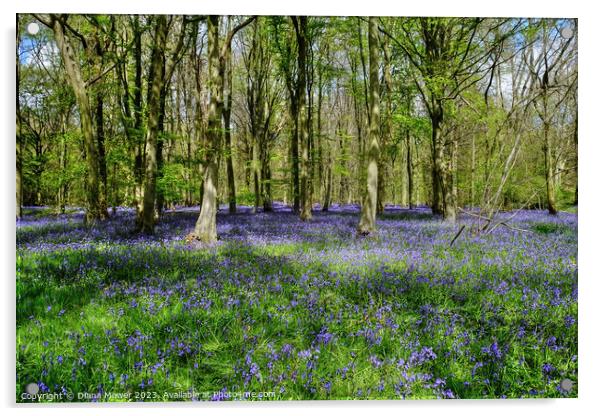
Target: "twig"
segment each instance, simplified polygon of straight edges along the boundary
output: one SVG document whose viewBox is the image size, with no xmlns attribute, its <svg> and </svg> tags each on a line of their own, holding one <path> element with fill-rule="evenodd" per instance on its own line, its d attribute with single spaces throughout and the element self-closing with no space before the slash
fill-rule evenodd
<svg viewBox="0 0 602 416">
<path fill-rule="evenodd" d="M 496 224 L 488 231 L 488 233 L 492 233 L 495 228 L 500 225 L 503 225 L 513 230 L 518 231 L 530 233 L 534 232 L 533 231 L 525 229 L 522 229 L 517 227 L 511 226 L 505 222 L 500 222 Z"/>
<path fill-rule="evenodd" d="M 453 239 L 450 243 L 450 248 L 453 245 L 456 240 L 460 235 L 463 231 L 465 229 L 466 225 L 464 223 L 460 229 Z"/>
</svg>

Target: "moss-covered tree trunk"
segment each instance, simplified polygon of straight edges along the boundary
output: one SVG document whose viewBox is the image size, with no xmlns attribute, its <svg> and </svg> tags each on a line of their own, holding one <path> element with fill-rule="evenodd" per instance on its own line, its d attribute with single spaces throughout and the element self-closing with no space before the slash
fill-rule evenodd
<svg viewBox="0 0 602 416">
<path fill-rule="evenodd" d="M 307 16 L 300 16 L 292 18 L 295 28 L 298 50 L 297 62 L 298 70 L 297 90 L 298 104 L 298 135 L 301 146 L 300 181 L 300 218 L 303 222 L 312 219 L 312 214 L 311 210 L 312 206 L 310 195 L 309 170 L 309 143 L 308 120 L 307 97 Z"/>
<path fill-rule="evenodd" d="M 87 167 L 86 178 L 86 209 L 85 222 L 89 225 L 107 217 L 107 212 L 102 210 L 99 195 L 99 163 L 97 147 L 89 96 L 78 59 L 75 54 L 72 46 L 66 37 L 63 17 L 51 15 L 51 24 L 55 39 L 61 55 L 68 81 L 74 92 L 75 98 L 80 116 L 81 130 L 83 135 Z"/>
<path fill-rule="evenodd" d="M 151 90 L 149 91 L 148 108 L 148 116 L 146 140 L 146 160 L 144 190 L 142 221 L 142 232 L 149 234 L 154 233 L 155 215 L 155 205 L 157 170 L 157 143 L 159 126 L 160 108 L 160 96 L 163 85 L 163 77 L 164 53 L 166 41 L 167 29 L 167 20 L 165 15 L 158 15 L 155 30 L 155 43 L 153 48 L 151 65 L 153 76 L 151 82 Z"/>
</svg>

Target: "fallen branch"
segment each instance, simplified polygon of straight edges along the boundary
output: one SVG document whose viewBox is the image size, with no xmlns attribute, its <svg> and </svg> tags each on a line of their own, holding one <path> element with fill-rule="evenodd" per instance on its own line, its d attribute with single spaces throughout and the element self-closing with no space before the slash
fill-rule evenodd
<svg viewBox="0 0 602 416">
<path fill-rule="evenodd" d="M 491 226 L 485 234 L 491 234 L 500 224 L 511 229 L 517 231 L 532 233 L 531 230 L 524 229 L 512 226 L 505 221 L 499 221 L 501 222 L 494 223 L 492 227 Z M 487 217 L 467 211 L 466 211 L 461 208 L 458 210 L 470 216 L 471 216 L 488 221 L 481 231 L 485 230 L 490 224 L 494 222 L 492 218 Z M 509 219 L 513 218 L 517 214 L 515 214 Z"/>
<path fill-rule="evenodd" d="M 516 227 L 509 225 L 507 222 L 503 221 L 494 225 L 488 232 L 489 233 L 493 232 L 497 226 L 502 225 L 503 225 L 509 228 L 510 229 L 517 231 L 525 232 L 529 233 L 533 233 L 533 231 Z"/>
<path fill-rule="evenodd" d="M 458 232 L 450 243 L 450 248 L 453 245 L 456 240 L 460 235 L 463 231 L 465 229 L 466 225 L 462 225 L 462 226 Z"/>
</svg>

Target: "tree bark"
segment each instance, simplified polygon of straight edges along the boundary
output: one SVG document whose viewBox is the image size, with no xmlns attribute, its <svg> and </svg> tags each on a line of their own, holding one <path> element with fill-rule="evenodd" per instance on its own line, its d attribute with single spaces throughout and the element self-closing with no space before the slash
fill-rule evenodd
<svg viewBox="0 0 602 416">
<path fill-rule="evenodd" d="M 475 134 L 471 134 L 471 155 L 470 178 L 470 196 L 469 194 L 470 207 L 473 208 L 475 204 L 475 184 L 476 162 L 476 141 Z"/>
<path fill-rule="evenodd" d="M 293 125 L 291 137 L 291 153 L 292 175 L 293 205 L 293 212 L 299 213 L 300 209 L 300 189 L 299 166 L 299 106 L 297 97 L 291 97 L 290 109 L 291 117 L 293 121 Z"/>
<path fill-rule="evenodd" d="M 226 52 L 225 61 L 226 69 L 224 95 L 223 117 L 224 125 L 224 134 L 226 149 L 226 163 L 228 192 L 229 214 L 235 214 L 237 209 L 236 204 L 236 193 L 234 173 L 232 157 L 231 120 L 232 98 L 232 68 L 231 47 L 228 47 Z"/>
<path fill-rule="evenodd" d="M 298 62 L 298 81 L 297 85 L 298 107 L 298 124 L 299 140 L 301 144 L 300 185 L 300 219 L 303 221 L 311 220 L 312 216 L 311 210 L 312 206 L 310 195 L 309 172 L 309 143 L 308 120 L 307 97 L 307 16 L 300 16 L 292 19 L 295 27 L 298 49 L 297 64 Z"/>
<path fill-rule="evenodd" d="M 554 163 L 551 148 L 552 145 L 549 132 L 549 120 L 544 120 L 543 126 L 544 136 L 544 162 L 546 186 L 547 199 L 548 213 L 555 216 L 558 212 L 556 204 L 556 188 L 554 174 Z"/>
<path fill-rule="evenodd" d="M 148 116 L 146 142 L 146 162 L 142 220 L 142 233 L 150 234 L 154 233 L 155 215 L 155 204 L 157 169 L 157 142 L 159 125 L 160 109 L 160 97 L 163 84 L 163 77 L 164 53 L 166 41 L 167 29 L 167 21 L 165 15 L 158 15 L 155 30 L 155 43 L 153 49 L 151 66 L 153 74 L 148 102 Z"/>
<path fill-rule="evenodd" d="M 259 137 L 254 137 L 253 144 L 253 161 L 252 159 L 253 167 L 254 191 L 255 201 L 253 211 L 255 213 L 257 213 L 261 204 L 261 181 L 260 154 L 260 149 Z"/>
<path fill-rule="evenodd" d="M 362 205 L 360 221 L 358 227 L 358 233 L 365 235 L 372 233 L 376 231 L 376 216 L 378 185 L 378 163 L 380 150 L 379 145 L 379 135 L 380 113 L 379 101 L 380 101 L 378 73 L 379 68 L 378 51 L 378 32 L 376 18 L 370 16 L 369 23 L 368 45 L 369 43 L 370 103 L 369 148 L 368 154 L 367 179 L 364 200 Z"/>
<path fill-rule="evenodd" d="M 446 143 L 441 131 L 441 124 L 443 120 L 443 107 L 440 100 L 435 100 L 436 102 L 431 111 L 432 140 L 434 151 L 434 171 L 435 175 L 434 184 L 436 185 L 433 190 L 434 198 L 434 206 L 438 208 L 437 202 L 441 202 L 443 210 L 443 217 L 446 222 L 455 223 L 456 219 L 456 205 L 453 188 L 453 164 L 451 158 L 451 154 L 453 150 L 446 150 Z M 439 191 L 442 200 L 438 201 Z M 448 147 L 453 147 L 453 143 L 448 145 Z M 432 210 L 435 214 L 435 208 Z"/>
<path fill-rule="evenodd" d="M 59 164 L 61 168 L 62 172 L 66 172 L 67 168 L 67 144 L 65 136 L 67 128 L 67 116 L 63 121 L 63 128 L 61 140 L 61 147 L 59 160 Z M 61 214 L 65 214 L 65 209 L 67 190 L 67 183 L 62 177 L 59 186 L 59 210 Z"/>
<path fill-rule="evenodd" d="M 541 87 L 542 85 L 542 98 L 543 112 L 542 116 L 544 141 L 543 145 L 544 157 L 544 163 L 546 187 L 548 212 L 552 215 L 557 215 L 556 196 L 556 179 L 554 174 L 556 169 L 552 152 L 552 142 L 549 131 L 550 129 L 550 119 L 548 115 L 548 92 L 549 84 L 547 60 L 546 61 L 545 73 L 542 78 Z M 547 53 L 545 45 L 546 43 L 544 40 L 544 53 Z"/>
<path fill-rule="evenodd" d="M 134 42 L 135 75 L 134 96 L 134 132 L 136 152 L 134 160 L 135 193 L 134 196 L 136 211 L 136 221 L 138 226 L 142 226 L 143 198 L 144 165 L 145 141 L 143 134 L 142 101 L 142 36 L 140 28 L 139 16 L 134 16 L 133 20 Z"/>
<path fill-rule="evenodd" d="M 157 132 L 157 145 L 156 150 L 157 158 L 157 172 L 156 177 L 158 182 L 163 177 L 164 161 L 163 150 L 165 146 L 164 137 L 165 127 L 166 98 L 169 81 L 165 79 L 165 64 L 162 64 L 163 70 L 161 75 L 163 79 L 159 102 L 159 114 Z M 162 215 L 165 203 L 164 191 L 162 187 L 156 187 L 155 218 L 157 221 Z"/>
<path fill-rule="evenodd" d="M 260 152 L 261 165 L 262 189 L 261 191 L 262 197 L 263 208 L 264 212 L 269 212 L 273 210 L 272 200 L 271 181 L 271 172 L 269 152 L 268 153 L 267 143 L 265 143 Z"/>
<path fill-rule="evenodd" d="M 384 130 L 380 146 L 386 148 L 387 144 L 393 140 L 392 109 L 392 95 L 393 83 L 391 71 L 391 61 L 388 43 L 388 38 L 385 38 L 382 46 L 384 61 L 383 75 L 384 83 L 384 87 L 386 98 L 386 119 L 384 123 Z M 385 185 L 386 167 L 385 158 L 379 158 L 378 183 L 378 192 L 377 213 L 383 213 L 385 205 Z"/>
<path fill-rule="evenodd" d="M 203 193 L 200 214 L 195 226 L 194 234 L 197 239 L 207 244 L 217 241 L 216 217 L 217 209 L 216 203 L 217 197 L 217 167 L 216 158 L 218 150 L 221 131 L 221 117 L 219 105 L 221 89 L 223 84 L 222 73 L 220 69 L 219 42 L 219 16 L 212 15 L 207 17 L 208 51 L 208 60 L 210 99 L 208 111 L 207 146 L 206 166 L 203 184 Z"/>
<path fill-rule="evenodd" d="M 22 215 L 22 203 L 23 199 L 22 182 L 22 146 L 21 123 L 20 98 L 20 69 L 19 48 L 20 44 L 19 21 L 19 17 L 17 14 L 16 25 L 16 220 L 21 219 Z"/>
<path fill-rule="evenodd" d="M 575 180 L 574 203 L 574 205 L 578 205 L 578 168 L 577 170 L 578 162 L 578 117 L 576 114 L 575 121 L 575 125 L 573 134 L 573 138 L 575 155 L 575 167 L 576 165 L 575 172 L 576 175 Z"/>
<path fill-rule="evenodd" d="M 59 48 L 69 83 L 73 89 L 80 116 L 81 129 L 83 134 L 87 166 L 86 183 L 86 197 L 87 201 L 85 220 L 85 224 L 92 225 L 97 221 L 107 217 L 107 213 L 102 211 L 99 199 L 99 169 L 98 152 L 96 146 L 96 139 L 94 134 L 92 113 L 87 89 L 83 78 L 79 61 L 75 56 L 73 49 L 65 35 L 64 24 L 57 16 L 53 15 L 51 19 L 53 31 L 56 43 Z"/>
<path fill-rule="evenodd" d="M 406 130 L 406 158 L 407 180 L 407 188 L 409 208 L 413 210 L 416 206 L 414 196 L 414 179 L 413 168 L 412 153 L 411 149 L 412 147 L 412 143 L 411 136 L 409 130 Z"/>
<path fill-rule="evenodd" d="M 102 92 L 98 91 L 96 97 L 96 108 L 95 113 L 96 129 L 96 133 L 98 153 L 99 172 L 100 178 L 100 186 L 99 201 L 101 212 L 107 212 L 108 208 L 107 187 L 107 174 L 105 144 L 104 119 L 104 104 Z"/>
</svg>

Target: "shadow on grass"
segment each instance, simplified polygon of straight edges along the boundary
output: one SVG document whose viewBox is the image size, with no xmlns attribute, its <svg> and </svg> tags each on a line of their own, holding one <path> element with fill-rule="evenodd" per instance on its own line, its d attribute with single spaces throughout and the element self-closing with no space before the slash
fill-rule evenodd
<svg viewBox="0 0 602 416">
<path fill-rule="evenodd" d="M 417 311 L 427 299 L 437 299 L 450 306 L 462 308 L 471 304 L 479 304 L 483 295 L 489 288 L 476 285 L 457 284 L 453 276 L 442 277 L 431 273 L 422 273 L 418 270 L 404 270 L 372 269 L 354 274 L 338 273 L 335 268 L 321 263 L 302 264 L 285 254 L 269 254 L 265 249 L 253 246 L 251 240 L 226 243 L 216 247 L 196 249 L 186 245 L 180 248 L 116 245 L 100 248 L 92 246 L 85 249 L 70 249 L 44 253 L 36 253 L 19 259 L 17 263 L 17 328 L 31 317 L 43 317 L 49 305 L 54 311 L 63 308 L 73 313 L 89 304 L 103 298 L 103 292 L 115 284 L 124 285 L 141 284 L 173 286 L 191 280 L 204 282 L 217 287 L 226 283 L 246 284 L 250 287 L 238 287 L 243 291 L 250 291 L 255 285 L 269 284 L 276 276 L 278 281 L 293 286 L 298 294 L 316 290 L 325 292 L 336 290 L 340 302 L 363 306 L 377 299 L 384 300 L 391 299 L 402 300 L 406 307 Z"/>
</svg>

